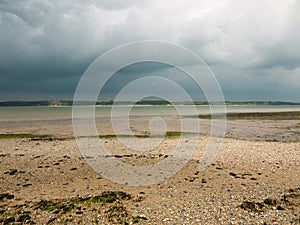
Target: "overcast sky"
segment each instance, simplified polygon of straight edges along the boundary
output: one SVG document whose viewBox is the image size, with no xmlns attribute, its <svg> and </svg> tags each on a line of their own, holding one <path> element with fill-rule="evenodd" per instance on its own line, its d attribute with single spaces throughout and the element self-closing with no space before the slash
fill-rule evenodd
<svg viewBox="0 0 300 225">
<path fill-rule="evenodd" d="M 271 100 L 300 101 L 300 1 L 296 0 L 209 0 L 92 0 L 0 0 L 0 100 L 72 99 L 79 79 L 90 64 L 99 56 L 110 49 L 124 43 L 143 40 L 161 40 L 176 43 L 193 50 L 206 61 L 220 82 L 226 100 Z M 123 71 L 123 76 L 116 77 L 106 88 L 106 92 L 116 92 L 121 84 L 126 84 L 126 79 L 130 80 L 138 74 L 149 73 L 149 65 L 141 65 L 136 69 Z M 167 76 L 177 73 L 163 66 L 153 66 L 156 74 L 169 72 Z M 186 85 L 184 87 L 194 90 L 193 85 Z M 189 82 L 181 81 L 183 85 Z"/>
</svg>

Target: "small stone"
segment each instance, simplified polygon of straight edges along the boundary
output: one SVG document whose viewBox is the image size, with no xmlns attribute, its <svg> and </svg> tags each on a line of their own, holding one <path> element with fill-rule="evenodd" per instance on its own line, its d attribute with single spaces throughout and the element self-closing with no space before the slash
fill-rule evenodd
<svg viewBox="0 0 300 225">
<path fill-rule="evenodd" d="M 286 210 L 281 206 L 279 205 L 275 208 L 278 210 Z"/>
<path fill-rule="evenodd" d="M 8 173 L 8 175 L 13 175 L 19 171 L 16 169 L 12 169 L 6 173 Z"/>
<path fill-rule="evenodd" d="M 264 204 L 272 206 L 275 206 L 277 202 L 276 201 L 275 199 L 268 198 L 264 200 Z"/>
<path fill-rule="evenodd" d="M 230 172 L 229 175 L 235 177 L 233 178 L 238 178 L 238 175 L 232 172 Z"/>
</svg>

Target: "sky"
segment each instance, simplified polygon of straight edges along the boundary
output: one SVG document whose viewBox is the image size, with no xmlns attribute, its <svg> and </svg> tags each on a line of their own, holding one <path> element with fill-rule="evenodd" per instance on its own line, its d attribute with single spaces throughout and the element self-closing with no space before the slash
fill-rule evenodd
<svg viewBox="0 0 300 225">
<path fill-rule="evenodd" d="M 129 42 L 147 40 L 159 40 L 174 43 L 192 50 L 202 58 L 214 73 L 221 87 L 226 100 L 245 101 L 251 100 L 266 101 L 289 101 L 300 102 L 300 1 L 296 0 L 209 0 L 137 0 L 88 0 L 84 1 L 74 0 L 0 0 L 0 101 L 15 100 L 72 99 L 80 78 L 91 63 L 100 56 L 111 49 Z M 112 98 L 122 87 L 136 78 L 150 74 L 161 74 L 176 81 L 182 86 L 196 99 L 202 95 L 196 87 L 173 67 L 156 64 L 142 63 L 133 67 L 121 69 L 109 83 L 105 85 L 103 92 L 104 99 Z"/>
</svg>

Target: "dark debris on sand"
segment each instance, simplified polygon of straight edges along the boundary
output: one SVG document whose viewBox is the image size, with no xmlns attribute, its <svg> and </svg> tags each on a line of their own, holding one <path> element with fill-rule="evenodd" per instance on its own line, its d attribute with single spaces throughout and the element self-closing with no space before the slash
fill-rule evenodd
<svg viewBox="0 0 300 225">
<path fill-rule="evenodd" d="M 246 201 L 243 202 L 240 206 L 241 209 L 253 212 L 263 212 L 266 210 L 287 210 L 285 209 L 294 210 L 300 207 L 300 188 L 295 188 L 297 189 L 289 189 L 286 193 L 281 196 L 277 198 L 267 198 L 260 202 Z"/>
<path fill-rule="evenodd" d="M 7 193 L 0 194 L 1 206 L 2 210 L 0 212 L 0 224 L 54 224 L 58 223 L 65 224 L 83 224 L 91 222 L 95 224 L 99 223 L 100 225 L 104 221 L 114 224 L 122 224 L 137 223 L 143 220 L 147 220 L 146 217 L 135 216 L 126 208 L 127 202 L 136 199 L 136 197 L 122 191 L 106 191 L 99 195 L 83 197 L 76 197 L 65 199 L 41 200 L 37 202 L 27 202 L 24 204 L 20 204 L 9 206 L 3 203 L 8 200 L 13 199 L 14 195 Z"/>
</svg>

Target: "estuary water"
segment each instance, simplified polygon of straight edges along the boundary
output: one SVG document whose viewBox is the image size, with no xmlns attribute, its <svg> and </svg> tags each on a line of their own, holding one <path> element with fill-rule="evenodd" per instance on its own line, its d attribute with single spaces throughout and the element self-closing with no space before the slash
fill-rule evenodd
<svg viewBox="0 0 300 225">
<path fill-rule="evenodd" d="M 0 107 L 0 122 L 9 121 L 15 122 L 20 121 L 38 121 L 65 120 L 72 119 L 72 107 L 68 106 L 57 106 L 53 107 L 35 106 L 28 106 L 24 107 Z M 174 116 L 178 115 L 176 109 L 172 106 L 147 106 L 115 106 L 114 111 L 118 115 L 122 115 L 126 111 L 130 109 L 130 117 L 153 116 Z M 274 106 L 266 105 L 231 105 L 226 107 L 226 112 L 273 112 L 296 111 L 300 111 L 300 106 L 295 105 L 295 106 L 278 105 Z M 195 116 L 195 114 L 210 114 L 211 112 L 209 106 L 187 106 L 179 105 L 175 107 L 180 111 L 182 116 Z M 112 108 L 111 106 L 96 106 L 95 114 L 97 118 L 108 118 L 111 116 Z M 217 113 L 220 111 L 216 111 Z"/>
</svg>

